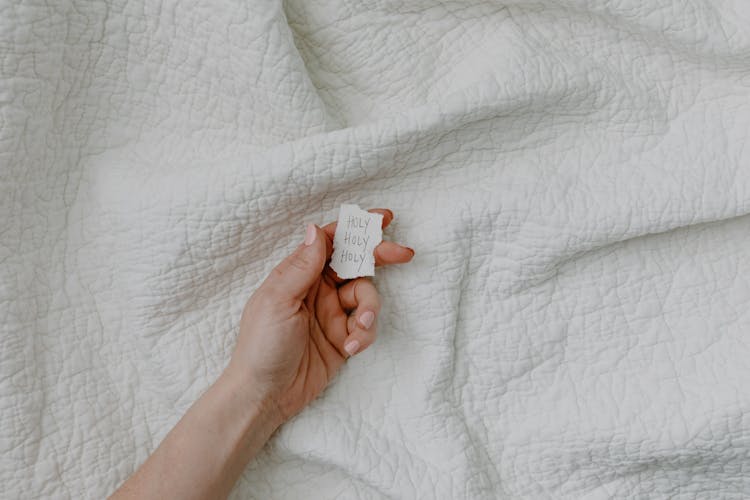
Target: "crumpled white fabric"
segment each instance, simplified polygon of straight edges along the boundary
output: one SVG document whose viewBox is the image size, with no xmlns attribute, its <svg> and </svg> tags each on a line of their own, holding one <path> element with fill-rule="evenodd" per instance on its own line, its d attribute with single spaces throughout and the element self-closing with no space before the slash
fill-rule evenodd
<svg viewBox="0 0 750 500">
<path fill-rule="evenodd" d="M 311 407 L 283 427 L 246 471 L 234 492 L 235 498 L 742 498 L 750 489 L 750 306 L 750 9 L 745 1 L 542 0 L 537 2 L 343 2 L 207 0 L 0 2 L 0 483 L 6 498 L 101 498 L 130 474 L 224 366 L 231 352 L 242 305 L 273 265 L 304 238 L 304 223 L 332 220 L 340 203 L 390 207 L 397 217 L 385 235 L 417 250 L 411 265 L 378 270 L 376 280 L 384 299 L 377 345 L 350 360 L 337 379 Z"/>
</svg>

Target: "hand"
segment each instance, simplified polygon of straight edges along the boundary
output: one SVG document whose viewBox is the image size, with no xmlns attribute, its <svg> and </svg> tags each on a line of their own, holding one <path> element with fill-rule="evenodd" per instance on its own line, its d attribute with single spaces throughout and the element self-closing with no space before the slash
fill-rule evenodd
<svg viewBox="0 0 750 500">
<path fill-rule="evenodd" d="M 114 494 L 112 498 L 225 498 L 248 462 L 261 448 L 277 427 L 316 397 L 335 375 L 348 356 L 362 351 L 374 341 L 380 300 L 371 281 L 363 278 L 350 281 L 339 280 L 325 265 L 331 255 L 335 222 L 321 229 L 313 225 L 308 226 L 304 242 L 272 272 L 247 303 L 242 315 L 237 346 L 227 369 L 188 411 L 144 464 Z M 391 242 L 383 242 L 375 250 L 376 265 L 408 262 L 414 255 L 413 250 Z M 388 226 L 394 215 L 388 210 L 375 209 L 384 216 L 383 227 Z"/>
<path fill-rule="evenodd" d="M 239 338 L 228 369 L 246 380 L 245 386 L 257 400 L 275 405 L 283 421 L 296 414 L 319 394 L 328 384 L 348 357 L 362 351 L 371 345 L 376 337 L 377 317 L 381 306 L 380 298 L 372 282 L 365 278 L 346 281 L 340 280 L 326 264 L 331 256 L 336 223 L 331 223 L 321 229 L 314 225 L 308 225 L 304 242 L 288 257 L 277 266 L 248 301 L 241 317 Z M 404 263 L 412 259 L 414 250 L 385 240 L 375 250 L 376 265 Z M 383 215 L 383 228 L 391 222 L 393 215 L 389 210 L 373 209 Z"/>
</svg>

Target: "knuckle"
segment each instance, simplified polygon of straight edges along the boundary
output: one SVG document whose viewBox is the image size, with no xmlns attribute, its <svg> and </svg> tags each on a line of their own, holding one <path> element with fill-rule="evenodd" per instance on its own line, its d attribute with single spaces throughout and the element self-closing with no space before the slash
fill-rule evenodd
<svg viewBox="0 0 750 500">
<path fill-rule="evenodd" d="M 358 279 L 356 284 L 362 294 L 369 296 L 377 295 L 377 290 L 373 282 L 369 279 L 364 277 Z"/>
<path fill-rule="evenodd" d="M 377 337 L 376 330 L 374 326 L 372 328 L 364 333 L 361 338 L 361 343 L 364 348 L 369 346 L 373 344 Z"/>
<path fill-rule="evenodd" d="M 258 291 L 252 297 L 248 305 L 252 310 L 259 311 L 265 311 L 271 309 L 274 305 L 278 303 L 277 292 L 276 288 L 272 283 L 274 282 L 269 282 L 260 287 Z"/>
<path fill-rule="evenodd" d="M 302 252 L 296 252 L 290 256 L 287 263 L 290 268 L 295 269 L 302 271 L 306 271 L 310 267 L 311 263 L 310 259 L 305 256 Z"/>
</svg>

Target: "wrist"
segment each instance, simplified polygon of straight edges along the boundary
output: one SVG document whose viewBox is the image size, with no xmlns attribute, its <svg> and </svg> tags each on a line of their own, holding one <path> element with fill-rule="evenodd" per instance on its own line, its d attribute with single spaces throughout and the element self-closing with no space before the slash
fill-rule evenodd
<svg viewBox="0 0 750 500">
<path fill-rule="evenodd" d="M 225 392 L 232 395 L 232 400 L 239 413 L 252 418 L 275 430 L 285 421 L 277 403 L 271 394 L 266 393 L 259 385 L 248 376 L 246 370 L 237 369 L 231 361 L 215 384 L 221 386 Z"/>
</svg>

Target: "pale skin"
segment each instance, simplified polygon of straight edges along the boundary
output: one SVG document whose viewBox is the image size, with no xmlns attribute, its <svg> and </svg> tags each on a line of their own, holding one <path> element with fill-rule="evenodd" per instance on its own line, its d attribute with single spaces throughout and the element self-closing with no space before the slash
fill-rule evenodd
<svg viewBox="0 0 750 500">
<path fill-rule="evenodd" d="M 197 499 L 226 498 L 245 467 L 262 448 L 277 428 L 300 411 L 323 391 L 349 357 L 365 350 L 374 342 L 381 302 L 373 283 L 367 277 L 343 282 L 326 264 L 331 257 L 335 222 L 321 228 L 311 224 L 307 226 L 303 243 L 276 267 L 247 302 L 242 314 L 236 347 L 224 372 L 192 406 L 142 466 L 112 495 L 111 499 L 162 499 L 166 498 Z M 375 250 L 376 265 L 407 263 L 415 256 L 413 249 L 384 240 Z M 383 216 L 383 228 L 389 225 L 394 216 L 388 209 L 372 209 Z"/>
</svg>

